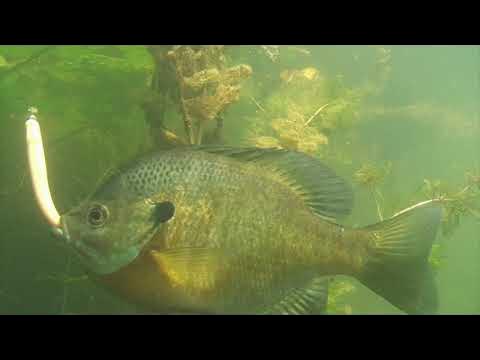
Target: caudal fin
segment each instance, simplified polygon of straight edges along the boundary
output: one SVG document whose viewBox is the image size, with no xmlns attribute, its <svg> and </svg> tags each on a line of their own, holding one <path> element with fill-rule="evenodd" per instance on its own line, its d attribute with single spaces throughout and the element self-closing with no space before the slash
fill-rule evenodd
<svg viewBox="0 0 480 360">
<path fill-rule="evenodd" d="M 389 219 L 362 229 L 368 233 L 372 241 L 372 252 L 365 269 L 359 277 L 359 280 L 372 290 L 403 311 L 409 314 L 424 314 L 435 313 L 437 309 L 437 291 L 433 275 L 428 263 L 428 259 L 441 219 L 441 206 L 438 201 L 432 200 L 409 208 Z"/>
</svg>

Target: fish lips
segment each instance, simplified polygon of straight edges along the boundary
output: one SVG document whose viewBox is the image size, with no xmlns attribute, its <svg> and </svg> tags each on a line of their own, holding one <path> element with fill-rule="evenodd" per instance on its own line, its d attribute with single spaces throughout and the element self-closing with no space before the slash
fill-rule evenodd
<svg viewBox="0 0 480 360">
<path fill-rule="evenodd" d="M 68 235 L 66 233 L 65 229 L 62 227 L 52 227 L 50 230 L 53 236 L 54 236 L 60 239 L 66 239 Z"/>
<path fill-rule="evenodd" d="M 91 271 L 100 275 L 107 275 L 117 271 L 133 262 L 138 256 L 141 249 L 131 248 L 120 253 L 112 253 L 108 255 L 100 255 L 83 243 L 81 240 L 73 239 L 70 233 L 66 216 L 61 216 L 61 228 L 54 230 L 56 234 L 62 238 L 85 266 Z"/>
<path fill-rule="evenodd" d="M 60 219 L 60 227 L 58 228 L 52 228 L 52 232 L 58 237 L 65 239 L 68 243 L 70 240 L 70 234 L 65 220 L 65 216 L 61 216 Z"/>
</svg>

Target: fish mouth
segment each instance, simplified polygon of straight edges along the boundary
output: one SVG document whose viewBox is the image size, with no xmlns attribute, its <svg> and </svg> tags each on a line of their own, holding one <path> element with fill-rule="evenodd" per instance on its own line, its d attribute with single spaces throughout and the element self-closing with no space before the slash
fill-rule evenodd
<svg viewBox="0 0 480 360">
<path fill-rule="evenodd" d="M 105 275 L 113 273 L 130 264 L 138 256 L 138 252 L 135 249 L 117 254 L 100 254 L 94 249 L 88 246 L 80 239 L 75 239 L 75 233 L 73 239 L 68 224 L 68 216 L 61 216 L 61 227 L 54 229 L 66 243 L 70 249 L 77 257 L 80 262 L 90 271 L 99 275 Z"/>
<path fill-rule="evenodd" d="M 71 240 L 71 239 L 67 224 L 63 215 L 60 219 L 60 227 L 56 228 L 52 228 L 53 232 L 59 236 L 65 239 L 68 244 Z"/>
<path fill-rule="evenodd" d="M 81 246 L 81 243 L 72 241 L 68 226 L 66 220 L 64 216 L 62 216 L 60 221 L 62 225 L 58 228 L 54 228 L 53 231 L 66 241 L 66 243 L 71 246 L 76 253 L 81 257 L 88 261 L 94 260 L 94 256 Z"/>
</svg>

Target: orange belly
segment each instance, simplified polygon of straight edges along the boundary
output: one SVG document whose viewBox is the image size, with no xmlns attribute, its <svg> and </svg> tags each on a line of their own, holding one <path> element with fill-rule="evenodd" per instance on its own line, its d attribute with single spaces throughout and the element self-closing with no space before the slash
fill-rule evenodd
<svg viewBox="0 0 480 360">
<path fill-rule="evenodd" d="M 161 263 L 150 253 L 146 253 L 127 266 L 114 273 L 106 275 L 92 275 L 91 278 L 116 294 L 125 300 L 140 306 L 148 310 L 159 312 L 168 312 L 175 302 L 172 298 L 172 289 L 170 282 L 162 268 Z"/>
</svg>

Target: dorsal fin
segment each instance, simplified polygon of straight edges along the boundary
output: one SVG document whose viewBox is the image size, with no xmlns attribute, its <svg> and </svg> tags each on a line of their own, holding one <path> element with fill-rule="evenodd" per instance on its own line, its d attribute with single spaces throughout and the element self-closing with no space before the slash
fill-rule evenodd
<svg viewBox="0 0 480 360">
<path fill-rule="evenodd" d="M 353 206 L 353 193 L 350 186 L 341 178 L 335 174 L 332 170 L 313 157 L 299 152 L 275 148 L 264 149 L 249 147 L 251 148 L 240 148 L 220 146 L 202 146 L 193 146 L 192 148 L 237 159 L 243 161 L 260 163 L 263 167 L 272 169 L 284 176 L 290 184 L 303 198 L 306 204 L 318 215 L 329 220 L 333 220 L 341 218 L 350 214 Z"/>
</svg>

